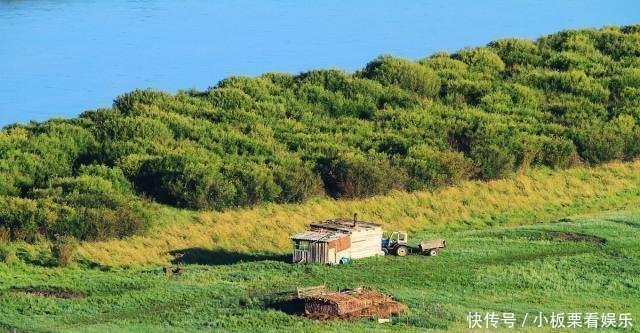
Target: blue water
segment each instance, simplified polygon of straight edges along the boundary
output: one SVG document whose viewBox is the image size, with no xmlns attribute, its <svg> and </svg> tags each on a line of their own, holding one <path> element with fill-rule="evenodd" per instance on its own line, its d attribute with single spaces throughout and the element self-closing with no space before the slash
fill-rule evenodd
<svg viewBox="0 0 640 333">
<path fill-rule="evenodd" d="M 160 0 L 0 0 L 0 125 L 59 117 L 72 117 L 87 109 L 110 106 L 114 97 L 135 88 L 151 87 L 169 91 L 192 88 L 205 89 L 228 75 L 255 75 L 270 71 L 298 72 L 314 68 L 338 68 L 354 71 L 379 54 L 392 54 L 417 59 L 440 50 L 454 50 L 467 46 L 481 45 L 497 38 L 515 36 L 533 38 L 562 29 L 640 23 L 640 4 L 639 0 L 617 1 L 568 0 L 564 1 L 502 0 L 462 1 L 248 1 Z"/>
</svg>

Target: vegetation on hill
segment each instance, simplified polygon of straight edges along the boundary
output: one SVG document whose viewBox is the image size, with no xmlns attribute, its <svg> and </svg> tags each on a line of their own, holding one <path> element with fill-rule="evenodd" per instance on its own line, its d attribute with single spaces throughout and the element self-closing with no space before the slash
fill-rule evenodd
<svg viewBox="0 0 640 333">
<path fill-rule="evenodd" d="M 102 239 L 131 235 L 145 229 L 149 219 L 144 198 L 177 207 L 196 209 L 219 209 L 253 205 L 264 202 L 297 203 L 325 193 L 336 198 L 366 197 L 395 190 L 415 191 L 435 188 L 469 179 L 495 179 L 539 165 L 558 169 L 582 163 L 595 164 L 618 159 L 632 159 L 640 154 L 640 25 L 592 30 L 564 31 L 532 41 L 517 39 L 496 40 L 485 47 L 461 50 L 453 54 L 438 53 L 416 62 L 389 56 L 379 57 L 354 74 L 336 70 L 315 70 L 296 75 L 269 73 L 255 78 L 229 77 L 206 91 L 182 91 L 174 95 L 152 90 L 137 90 L 118 97 L 111 108 L 85 112 L 78 118 L 8 126 L 0 132 L 0 238 L 30 241 L 71 236 L 80 239 Z"/>
</svg>

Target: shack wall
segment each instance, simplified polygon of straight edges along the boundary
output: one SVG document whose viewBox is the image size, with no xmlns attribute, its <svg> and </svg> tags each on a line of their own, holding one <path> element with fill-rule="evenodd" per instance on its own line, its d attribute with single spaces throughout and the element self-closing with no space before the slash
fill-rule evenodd
<svg viewBox="0 0 640 333">
<path fill-rule="evenodd" d="M 341 252 L 351 247 L 351 239 L 350 235 L 346 235 L 346 236 L 336 240 L 329 242 L 329 246 L 330 248 L 334 248 L 337 252 Z"/>
<path fill-rule="evenodd" d="M 310 242 L 308 250 L 299 250 L 294 248 L 292 256 L 292 261 L 295 263 L 301 262 L 302 263 L 312 263 L 335 264 L 343 257 L 348 256 L 345 250 L 338 252 L 336 247 L 339 242 L 333 242 L 329 243 L 325 242 Z"/>
<path fill-rule="evenodd" d="M 369 222 L 358 223 L 346 222 L 339 220 L 328 220 L 328 221 L 311 224 L 309 232 L 322 232 L 341 233 L 345 236 L 336 239 L 321 241 L 315 241 L 310 240 L 310 245 L 308 251 L 302 251 L 294 248 L 293 255 L 293 261 L 298 262 L 313 263 L 313 262 L 333 264 L 339 263 L 341 258 L 358 259 L 382 254 L 381 248 L 382 234 L 382 227 Z"/>
<path fill-rule="evenodd" d="M 299 250 L 294 248 L 293 250 L 292 257 L 292 262 L 295 263 L 308 263 L 309 257 L 309 251 L 303 250 Z"/>
<path fill-rule="evenodd" d="M 310 249 L 310 255 L 309 262 L 327 263 L 329 259 L 328 256 L 328 248 L 327 243 L 321 242 L 314 242 L 316 243 L 311 243 L 309 247 Z"/>
<path fill-rule="evenodd" d="M 355 259 L 378 255 L 381 253 L 382 228 L 369 228 L 367 229 L 355 230 L 351 232 L 351 239 L 350 258 Z"/>
</svg>

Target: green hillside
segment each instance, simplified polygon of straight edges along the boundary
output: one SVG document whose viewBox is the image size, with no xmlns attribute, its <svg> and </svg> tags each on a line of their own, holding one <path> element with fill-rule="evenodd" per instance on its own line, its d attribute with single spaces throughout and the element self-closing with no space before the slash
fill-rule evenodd
<svg viewBox="0 0 640 333">
<path fill-rule="evenodd" d="M 535 40 L 501 39 L 482 47 L 462 50 L 452 54 L 438 53 L 417 61 L 381 55 L 353 74 L 337 70 L 315 70 L 298 74 L 269 73 L 256 77 L 228 77 L 206 91 L 184 90 L 174 95 L 152 90 L 137 90 L 118 97 L 111 108 L 85 112 L 77 118 L 7 126 L 0 133 L 0 238 L 33 242 L 43 238 L 73 237 L 82 240 L 99 240 L 141 233 L 150 225 L 149 203 L 153 201 L 181 208 L 216 210 L 266 203 L 297 203 L 324 194 L 337 198 L 358 198 L 387 193 L 392 190 L 429 190 L 469 179 L 496 179 L 537 166 L 563 168 L 585 163 L 589 165 L 638 157 L 640 151 L 640 25 L 591 30 L 564 31 Z"/>
</svg>

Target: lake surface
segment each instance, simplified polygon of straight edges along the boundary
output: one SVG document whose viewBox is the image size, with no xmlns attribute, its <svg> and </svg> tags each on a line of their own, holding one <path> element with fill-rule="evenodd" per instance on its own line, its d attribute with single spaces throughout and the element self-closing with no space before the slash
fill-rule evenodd
<svg viewBox="0 0 640 333">
<path fill-rule="evenodd" d="M 190 88 L 204 89 L 231 75 L 255 75 L 271 71 L 298 72 L 315 68 L 338 68 L 352 71 L 360 68 L 377 55 L 390 54 L 418 59 L 440 50 L 454 51 L 463 47 L 481 45 L 501 37 L 519 37 L 534 38 L 563 29 L 640 23 L 640 2 L 636 0 L 622 1 L 532 1 L 489 0 L 481 1 L 302 1 L 99 0 L 0 0 L 0 127 L 15 122 L 39 121 L 54 117 L 74 117 L 84 110 L 110 106 L 114 97 L 131 89 L 150 87 L 173 92 Z"/>
</svg>

